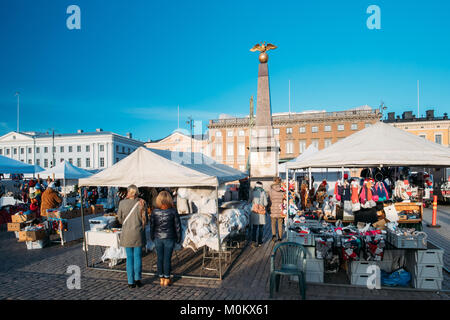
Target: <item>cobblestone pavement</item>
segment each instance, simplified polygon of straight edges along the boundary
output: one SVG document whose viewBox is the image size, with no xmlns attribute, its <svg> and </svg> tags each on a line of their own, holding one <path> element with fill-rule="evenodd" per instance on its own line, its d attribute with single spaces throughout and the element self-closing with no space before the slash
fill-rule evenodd
<svg viewBox="0 0 450 320">
<path fill-rule="evenodd" d="M 126 274 L 96 270 L 86 268 L 81 242 L 74 242 L 65 246 L 53 245 L 41 250 L 27 250 L 24 243 L 18 243 L 13 233 L 0 232 L 0 299 L 119 299 L 123 300 L 150 299 L 176 300 L 180 299 L 199 300 L 262 300 L 269 299 L 268 286 L 268 261 L 273 244 L 269 241 L 270 235 L 269 227 L 267 224 L 265 235 L 266 242 L 262 248 L 247 247 L 222 282 L 211 280 L 177 279 L 172 287 L 161 288 L 156 277 L 144 276 L 142 289 L 127 289 Z M 380 299 L 450 299 L 449 292 L 443 291 L 438 293 L 405 289 L 393 289 L 371 290 L 356 287 L 331 285 L 318 285 L 308 284 L 307 299 L 365 299 L 369 300 Z M 449 245 L 450 207 L 439 206 L 438 222 L 443 226 L 439 229 L 426 229 L 431 241 L 445 249 L 445 264 L 449 268 Z M 80 265 L 82 277 L 80 290 L 67 290 L 66 282 L 69 276 L 66 272 L 68 265 Z M 275 295 L 275 299 L 299 299 L 298 287 L 295 282 L 282 281 L 279 293 Z M 425 208 L 424 217 L 426 223 L 431 219 L 431 210 Z M 449 278 L 446 273 L 443 289 L 449 289 Z"/>
</svg>

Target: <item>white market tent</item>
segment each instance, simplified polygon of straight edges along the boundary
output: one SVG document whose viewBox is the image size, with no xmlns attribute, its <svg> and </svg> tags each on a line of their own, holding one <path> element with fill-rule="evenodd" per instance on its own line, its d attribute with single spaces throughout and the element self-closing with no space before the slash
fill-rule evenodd
<svg viewBox="0 0 450 320">
<path fill-rule="evenodd" d="M 286 163 L 287 169 L 313 168 L 347 168 L 393 166 L 443 167 L 450 167 L 450 148 L 445 147 L 388 124 L 379 122 L 371 126 L 353 134 L 327 148 L 320 151 L 305 159 L 299 161 Z"/>
<path fill-rule="evenodd" d="M 5 174 L 17 174 L 32 173 L 37 172 L 35 166 L 28 164 L 3 156 L 0 155 L 0 173 Z"/>
<path fill-rule="evenodd" d="M 314 154 L 319 151 L 313 144 L 310 144 L 306 150 L 301 154 L 295 158 L 287 162 L 283 163 L 278 166 L 279 173 L 284 173 L 286 170 L 286 165 L 289 163 L 293 163 L 303 161 Z"/>
<path fill-rule="evenodd" d="M 87 178 L 93 174 L 83 169 L 77 167 L 73 165 L 67 161 L 63 161 L 51 168 L 38 173 L 41 178 L 45 179 L 48 177 L 58 179 L 73 180 L 77 180 L 83 178 Z"/>
<path fill-rule="evenodd" d="M 80 187 L 87 186 L 126 187 L 134 183 L 137 187 L 176 187 L 209 186 L 213 187 L 228 182 L 234 181 L 245 178 L 247 175 L 233 168 L 216 162 L 212 159 L 200 153 L 180 152 L 173 152 L 166 150 L 149 149 L 144 147 L 140 147 L 127 157 L 110 167 L 88 178 L 80 179 L 79 183 Z"/>
</svg>

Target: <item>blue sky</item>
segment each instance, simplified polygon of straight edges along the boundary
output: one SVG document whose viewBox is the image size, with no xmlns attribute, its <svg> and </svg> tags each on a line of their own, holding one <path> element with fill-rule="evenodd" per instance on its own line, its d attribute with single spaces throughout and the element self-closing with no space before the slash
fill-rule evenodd
<svg viewBox="0 0 450 320">
<path fill-rule="evenodd" d="M 92 131 L 99 128 L 123 134 L 131 131 L 136 139 L 144 140 L 162 138 L 177 128 L 177 105 L 180 105 L 181 127 L 187 128 L 186 122 L 188 115 L 204 123 L 222 113 L 244 115 L 248 113 L 248 102 L 251 95 L 256 96 L 258 56 L 248 50 L 257 42 L 268 41 L 279 47 L 269 53 L 269 62 L 272 112 L 288 111 L 288 81 L 291 80 L 291 111 L 317 109 L 330 111 L 341 110 L 366 104 L 377 107 L 383 99 L 389 110 L 399 113 L 408 110 L 417 111 L 417 80 L 420 80 L 420 113 L 432 106 L 439 115 L 450 110 L 450 1 L 354 0 L 341 1 L 189 0 L 115 1 L 97 0 L 2 0 L 0 4 L 0 135 L 16 128 L 16 90 L 21 92 L 20 130 L 46 131 L 53 128 L 62 134 L 79 130 Z M 81 30 L 69 30 L 66 26 L 67 6 L 77 4 L 81 10 Z M 373 3 L 381 8 L 381 30 L 368 30 L 366 8 Z"/>
</svg>

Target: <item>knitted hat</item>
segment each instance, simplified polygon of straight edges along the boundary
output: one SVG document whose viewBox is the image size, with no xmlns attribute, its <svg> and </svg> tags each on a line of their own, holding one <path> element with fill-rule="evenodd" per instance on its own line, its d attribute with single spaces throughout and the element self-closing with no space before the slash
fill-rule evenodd
<svg viewBox="0 0 450 320">
<path fill-rule="evenodd" d="M 262 187 L 263 186 L 262 182 L 258 181 L 256 182 L 256 186 Z"/>
<path fill-rule="evenodd" d="M 346 172 L 344 175 L 344 179 L 348 179 L 348 174 Z"/>
</svg>

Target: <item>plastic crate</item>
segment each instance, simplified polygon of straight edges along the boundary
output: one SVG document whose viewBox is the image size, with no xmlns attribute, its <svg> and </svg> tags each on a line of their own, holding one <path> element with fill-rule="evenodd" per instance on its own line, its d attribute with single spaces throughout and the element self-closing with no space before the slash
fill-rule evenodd
<svg viewBox="0 0 450 320">
<path fill-rule="evenodd" d="M 389 231 L 388 230 L 388 234 L 387 239 L 390 244 L 397 248 L 404 249 L 427 249 L 427 244 L 423 241 L 426 235 L 422 234 L 421 234 L 417 236 L 410 236 L 398 235 Z"/>
<path fill-rule="evenodd" d="M 44 240 L 39 240 L 35 241 L 26 241 L 26 245 L 28 250 L 39 249 L 41 249 L 45 247 L 46 245 L 46 241 Z"/>
<path fill-rule="evenodd" d="M 418 264 L 417 264 L 412 268 L 410 267 L 412 275 L 417 278 L 430 278 L 443 279 L 443 266 L 441 265 Z"/>
<path fill-rule="evenodd" d="M 352 274 L 350 278 L 350 281 L 352 285 L 360 286 L 364 286 L 367 287 L 369 277 L 372 275 L 368 274 Z"/>
<path fill-rule="evenodd" d="M 430 278 L 419 278 L 413 277 L 413 287 L 419 289 L 438 290 L 442 290 L 442 279 Z"/>
<path fill-rule="evenodd" d="M 416 264 L 422 264 L 439 265 L 443 266 L 443 260 L 444 250 L 428 242 L 426 250 L 418 250 L 414 252 L 408 252 L 407 258 Z"/>
<path fill-rule="evenodd" d="M 289 230 L 288 237 L 288 241 L 290 241 L 298 243 L 304 246 L 313 246 L 315 245 L 314 238 L 314 234 L 311 233 L 307 234 L 301 234 L 294 231 Z"/>
<path fill-rule="evenodd" d="M 350 270 L 350 274 L 354 275 L 357 274 L 369 274 L 369 275 L 374 272 L 372 271 L 368 272 L 368 267 L 372 265 L 376 265 L 377 266 L 382 270 L 386 271 L 387 272 L 391 272 L 393 261 L 385 260 L 383 261 L 352 261 L 351 263 Z"/>
<path fill-rule="evenodd" d="M 314 272 L 319 272 L 323 273 L 324 271 L 324 260 L 322 259 L 306 259 L 306 273 L 310 273 L 311 272 L 316 273 Z"/>
<path fill-rule="evenodd" d="M 308 283 L 323 283 L 324 281 L 324 273 L 322 272 L 306 272 L 305 277 L 305 281 Z M 290 276 L 290 280 L 293 281 L 298 282 L 298 277 L 296 276 Z"/>
</svg>

